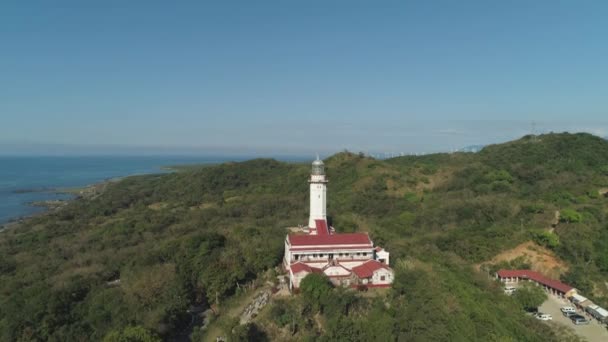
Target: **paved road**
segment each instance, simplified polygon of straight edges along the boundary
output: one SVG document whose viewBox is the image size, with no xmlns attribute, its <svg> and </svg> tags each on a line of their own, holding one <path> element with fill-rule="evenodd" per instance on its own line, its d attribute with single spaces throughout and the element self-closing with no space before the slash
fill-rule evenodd
<svg viewBox="0 0 608 342">
<path fill-rule="evenodd" d="M 574 306 L 567 301 L 568 300 L 558 298 L 549 294 L 549 299 L 542 304 L 539 308 L 540 312 L 551 314 L 553 317 L 553 322 L 564 325 L 574 330 L 576 334 L 587 339 L 590 342 L 604 342 L 608 341 L 608 331 L 605 326 L 601 325 L 594 320 L 588 325 L 574 325 L 569 318 L 564 317 L 560 310 L 561 306 Z M 587 316 L 580 311 L 578 312 L 584 316 Z"/>
</svg>

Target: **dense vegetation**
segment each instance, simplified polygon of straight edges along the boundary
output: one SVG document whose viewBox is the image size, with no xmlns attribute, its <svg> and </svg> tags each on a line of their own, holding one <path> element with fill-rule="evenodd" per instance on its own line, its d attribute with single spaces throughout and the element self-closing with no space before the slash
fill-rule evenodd
<svg viewBox="0 0 608 342">
<path fill-rule="evenodd" d="M 413 340 L 515 340 L 520 341 L 559 340 L 549 327 L 526 316 L 521 308 L 535 298 L 507 298 L 489 275 L 471 266 L 486 262 L 500 252 L 529 240 L 551 249 L 570 264 L 564 279 L 601 304 L 608 304 L 608 253 L 607 199 L 601 190 L 608 187 L 608 142 L 587 134 L 549 134 L 484 148 L 480 153 L 437 154 L 419 157 L 403 157 L 381 161 L 350 153 L 339 153 L 326 161 L 330 181 L 329 208 L 334 226 L 340 231 L 365 231 L 390 251 L 397 278 L 391 291 L 360 294 L 331 287 L 321 279 L 311 279 L 298 296 L 274 301 L 254 323 L 224 329 L 232 339 Z M 0 232 L 0 340 L 13 341 L 49 340 L 56 341 L 178 339 L 189 332 L 190 306 L 217 307 L 280 263 L 286 227 L 307 221 L 309 165 L 260 160 L 190 169 L 172 174 L 131 177 L 110 186 L 98 197 L 74 201 L 59 211 L 33 218 L 19 228 Z"/>
</svg>

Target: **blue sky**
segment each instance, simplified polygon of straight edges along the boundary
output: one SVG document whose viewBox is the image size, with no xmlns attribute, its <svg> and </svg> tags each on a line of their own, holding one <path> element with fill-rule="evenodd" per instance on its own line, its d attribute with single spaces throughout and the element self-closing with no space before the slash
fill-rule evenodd
<svg viewBox="0 0 608 342">
<path fill-rule="evenodd" d="M 302 153 L 329 152 L 341 150 L 427 152 L 507 140 L 529 133 L 534 120 L 538 131 L 585 131 L 608 136 L 608 1 L 249 1 L 49 1 L 43 2 L 3 1 L 0 5 L 0 152 L 46 149 L 89 151 L 120 150 L 125 147 L 171 151 L 217 151 Z"/>
</svg>

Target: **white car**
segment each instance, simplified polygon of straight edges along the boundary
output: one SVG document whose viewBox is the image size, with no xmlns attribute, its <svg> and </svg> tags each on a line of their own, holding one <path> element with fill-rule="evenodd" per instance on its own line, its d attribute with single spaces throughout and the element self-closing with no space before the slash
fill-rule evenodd
<svg viewBox="0 0 608 342">
<path fill-rule="evenodd" d="M 508 286 L 504 288 L 504 293 L 508 295 L 510 295 L 514 293 L 517 289 L 517 288 L 510 286 Z"/>
<path fill-rule="evenodd" d="M 543 321 L 547 321 L 552 320 L 552 316 L 550 314 L 540 313 L 540 312 L 535 315 L 536 318 Z"/>
<path fill-rule="evenodd" d="M 565 314 L 568 313 L 576 313 L 576 309 L 573 307 L 569 306 L 565 306 L 565 307 L 560 308 L 561 312 Z"/>
</svg>

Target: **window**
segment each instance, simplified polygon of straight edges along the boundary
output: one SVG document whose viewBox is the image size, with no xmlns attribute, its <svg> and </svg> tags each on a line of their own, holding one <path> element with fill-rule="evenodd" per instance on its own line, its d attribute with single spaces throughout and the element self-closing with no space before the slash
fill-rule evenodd
<svg viewBox="0 0 608 342">
<path fill-rule="evenodd" d="M 384 275 L 380 277 L 381 281 L 385 281 L 386 279 L 386 278 Z"/>
<path fill-rule="evenodd" d="M 299 260 L 299 255 L 296 255 L 294 256 L 295 260 Z"/>
<path fill-rule="evenodd" d="M 316 258 L 317 256 L 317 254 L 313 254 L 313 257 Z"/>
<path fill-rule="evenodd" d="M 323 258 L 324 254 L 319 254 L 319 257 L 322 258 Z"/>
<path fill-rule="evenodd" d="M 367 256 L 367 253 L 366 254 L 365 252 L 361 254 L 365 257 Z"/>
</svg>

